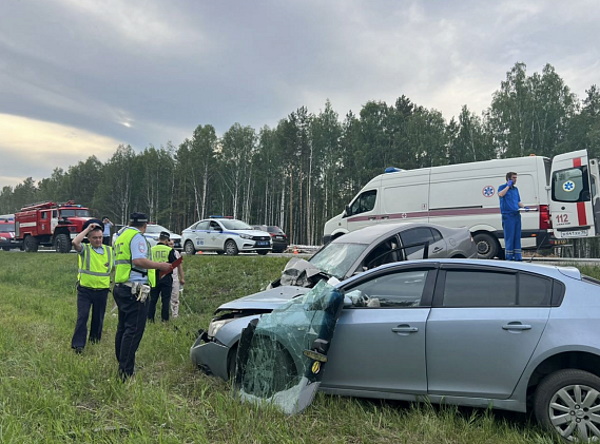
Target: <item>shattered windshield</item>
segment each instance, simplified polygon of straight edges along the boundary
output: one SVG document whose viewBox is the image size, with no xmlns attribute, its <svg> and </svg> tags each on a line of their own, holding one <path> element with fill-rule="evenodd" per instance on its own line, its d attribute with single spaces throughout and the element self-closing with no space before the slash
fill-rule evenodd
<svg viewBox="0 0 600 444">
<path fill-rule="evenodd" d="M 251 325 L 243 331 L 239 346 L 235 380 L 236 392 L 243 401 L 259 403 L 264 402 L 272 403 L 288 414 L 298 413 L 310 404 L 319 385 L 322 366 L 326 360 L 327 349 L 338 317 L 342 309 L 344 297 L 341 292 L 322 280 L 307 293 L 290 301 L 282 307 L 260 317 L 257 324 Z"/>
<path fill-rule="evenodd" d="M 351 267 L 368 246 L 367 244 L 345 243 L 331 243 L 311 257 L 309 261 L 312 265 L 322 270 L 328 274 L 336 277 L 341 280 L 347 275 Z"/>
</svg>

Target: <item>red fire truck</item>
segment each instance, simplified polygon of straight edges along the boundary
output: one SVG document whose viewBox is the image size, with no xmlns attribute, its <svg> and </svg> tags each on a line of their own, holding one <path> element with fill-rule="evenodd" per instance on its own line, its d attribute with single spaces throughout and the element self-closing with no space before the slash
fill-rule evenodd
<svg viewBox="0 0 600 444">
<path fill-rule="evenodd" d="M 28 252 L 36 252 L 39 246 L 53 246 L 57 252 L 66 253 L 71 250 L 71 241 L 82 229 L 84 222 L 91 218 L 90 210 L 71 201 L 61 204 L 54 203 L 49 201 L 25 207 L 15 214 L 16 239 L 22 242 L 23 249 Z"/>
<path fill-rule="evenodd" d="M 14 214 L 7 214 L 5 215 L 0 215 L 0 248 L 5 251 L 9 251 L 11 249 L 20 247 L 20 243 L 15 240 L 15 227 Z"/>
</svg>

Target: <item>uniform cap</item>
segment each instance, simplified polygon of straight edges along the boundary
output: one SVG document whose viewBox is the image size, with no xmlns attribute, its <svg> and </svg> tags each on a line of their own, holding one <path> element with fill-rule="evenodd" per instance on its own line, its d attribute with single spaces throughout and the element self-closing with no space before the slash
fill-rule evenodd
<svg viewBox="0 0 600 444">
<path fill-rule="evenodd" d="M 86 221 L 83 225 L 82 230 L 85 230 L 89 225 L 94 224 L 98 225 L 102 231 L 103 229 L 104 231 L 104 225 L 101 220 L 97 219 L 93 218 L 95 219 L 90 219 Z"/>
<path fill-rule="evenodd" d="M 130 221 L 140 223 L 146 223 L 148 222 L 148 218 L 146 214 L 144 213 L 138 212 L 134 212 L 130 214 Z"/>
<path fill-rule="evenodd" d="M 170 240 L 170 233 L 165 231 L 161 231 L 159 235 L 159 239 L 162 240 Z"/>
</svg>

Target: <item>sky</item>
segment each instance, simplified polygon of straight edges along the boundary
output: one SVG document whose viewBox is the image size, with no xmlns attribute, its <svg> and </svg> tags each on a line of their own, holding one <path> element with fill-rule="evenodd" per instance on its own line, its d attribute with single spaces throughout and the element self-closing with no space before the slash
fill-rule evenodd
<svg viewBox="0 0 600 444">
<path fill-rule="evenodd" d="M 341 121 L 350 110 L 356 115 L 369 100 L 392 103 L 403 94 L 419 106 L 439 110 L 447 121 L 459 114 L 463 105 L 478 115 L 487 108 L 508 71 L 518 62 L 526 63 L 528 76 L 549 64 L 581 100 L 590 86 L 600 83 L 600 4 L 595 0 L 362 0 L 0 0 L 0 187 L 17 185 L 30 176 L 36 181 L 51 176 L 55 168 L 67 169 L 93 155 L 105 163 L 122 143 L 140 152 L 149 147 L 179 146 L 200 125 L 213 125 L 220 137 L 235 123 L 259 129 L 264 126 L 275 127 L 277 122 L 304 105 L 317 115 L 329 100 Z"/>
</svg>

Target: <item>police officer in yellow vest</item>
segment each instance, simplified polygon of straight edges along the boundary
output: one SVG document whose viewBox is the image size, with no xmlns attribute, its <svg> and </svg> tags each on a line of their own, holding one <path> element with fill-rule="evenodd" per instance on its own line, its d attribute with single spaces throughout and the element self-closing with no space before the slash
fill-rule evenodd
<svg viewBox="0 0 600 444">
<path fill-rule="evenodd" d="M 168 273 L 160 279 L 159 275 L 160 272 L 156 271 L 156 286 L 153 286 L 150 295 L 150 304 L 148 314 L 148 320 L 154 323 L 157 304 L 160 295 L 161 303 L 161 320 L 164 322 L 169 321 L 170 303 L 173 281 L 173 277 L 172 273 Z M 158 262 L 173 263 L 176 259 L 175 250 L 169 246 L 170 236 L 168 232 L 164 231 L 159 234 L 158 244 L 151 248 L 152 256 L 152 260 Z"/>
<path fill-rule="evenodd" d="M 115 352 L 119 365 L 119 375 L 122 380 L 126 380 L 134 374 L 135 356 L 144 332 L 149 304 L 147 300 L 150 291 L 150 287 L 155 285 L 155 274 L 148 271 L 154 269 L 166 271 L 172 269 L 168 263 L 152 261 L 150 247 L 144 235 L 147 227 L 148 219 L 144 213 L 135 212 L 130 215 L 130 225 L 121 229 L 114 243 L 115 257 L 115 283 L 113 295 L 118 308 L 118 323 L 115 341 Z"/>
<path fill-rule="evenodd" d="M 77 319 L 74 333 L 71 342 L 71 346 L 77 354 L 82 353 L 86 344 L 87 330 L 87 325 L 90 309 L 92 314 L 89 339 L 90 343 L 95 343 L 101 340 L 103 324 L 114 261 L 113 249 L 109 246 L 103 245 L 103 230 L 102 223 L 96 219 L 90 219 L 84 225 L 84 229 L 73 239 L 72 244 L 74 248 L 78 253 L 78 262 L 79 266 L 77 292 Z M 89 243 L 82 243 L 87 236 Z"/>
</svg>

